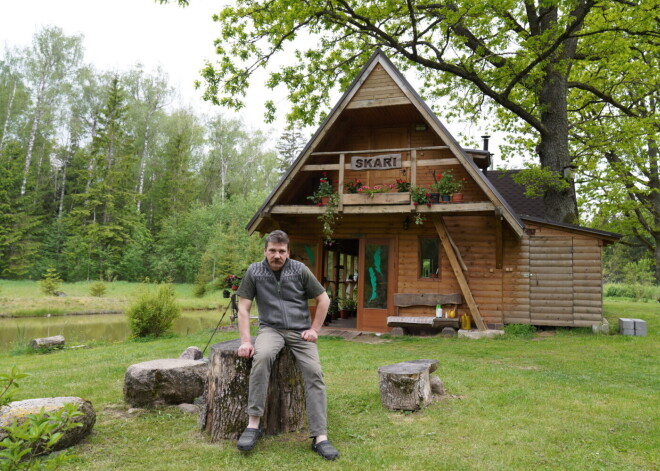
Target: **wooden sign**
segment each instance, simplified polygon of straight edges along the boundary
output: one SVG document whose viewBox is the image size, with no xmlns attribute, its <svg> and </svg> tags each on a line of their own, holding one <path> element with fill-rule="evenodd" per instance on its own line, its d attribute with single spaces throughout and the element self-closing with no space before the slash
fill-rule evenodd
<svg viewBox="0 0 660 471">
<path fill-rule="evenodd" d="M 386 154 L 373 157 L 353 156 L 351 159 L 351 170 L 373 170 L 394 169 L 402 167 L 401 154 Z"/>
</svg>

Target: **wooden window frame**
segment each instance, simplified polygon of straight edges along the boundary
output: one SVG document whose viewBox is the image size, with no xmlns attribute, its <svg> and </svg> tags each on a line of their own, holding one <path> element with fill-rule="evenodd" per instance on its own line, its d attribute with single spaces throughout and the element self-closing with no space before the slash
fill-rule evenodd
<svg viewBox="0 0 660 471">
<path fill-rule="evenodd" d="M 417 280 L 436 280 L 441 279 L 442 269 L 441 270 L 442 254 L 442 246 L 439 237 L 420 235 L 418 238 L 418 255 L 417 259 L 418 263 L 417 270 Z M 438 272 L 436 277 L 431 276 L 427 277 L 422 277 L 422 239 L 433 239 L 437 241 L 438 248 L 438 252 L 437 267 Z"/>
</svg>

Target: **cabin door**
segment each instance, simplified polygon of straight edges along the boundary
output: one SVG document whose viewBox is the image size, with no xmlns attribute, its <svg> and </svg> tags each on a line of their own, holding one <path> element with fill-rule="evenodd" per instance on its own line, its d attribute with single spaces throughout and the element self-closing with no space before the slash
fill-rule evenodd
<svg viewBox="0 0 660 471">
<path fill-rule="evenodd" d="M 396 288 L 395 244 L 393 239 L 375 239 L 367 238 L 360 241 L 358 292 L 358 329 L 377 331 L 387 331 L 387 316 L 392 315 L 393 307 L 393 295 Z"/>
<path fill-rule="evenodd" d="M 573 242 L 571 237 L 530 237 L 530 303 L 531 325 L 558 325 L 573 326 Z"/>
</svg>

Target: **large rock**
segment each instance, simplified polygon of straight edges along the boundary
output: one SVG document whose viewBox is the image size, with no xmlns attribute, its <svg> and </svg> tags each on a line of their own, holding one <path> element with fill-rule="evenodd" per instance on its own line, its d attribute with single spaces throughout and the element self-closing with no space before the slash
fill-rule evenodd
<svg viewBox="0 0 660 471">
<path fill-rule="evenodd" d="M 65 431 L 62 437 L 53 447 L 53 451 L 63 449 L 69 447 L 78 443 L 90 433 L 95 423 L 96 415 L 92 405 L 90 401 L 77 397 L 56 397 L 52 398 L 31 399 L 12 402 L 7 405 L 0 408 L 0 441 L 4 439 L 8 433 L 2 428 L 9 425 L 18 419 L 19 424 L 25 422 L 27 415 L 32 414 L 38 414 L 43 410 L 47 414 L 59 411 L 64 408 L 65 404 L 76 404 L 77 410 L 83 414 L 72 419 L 75 422 L 82 424 L 80 427 L 75 427 Z"/>
<path fill-rule="evenodd" d="M 126 371 L 124 385 L 124 400 L 133 407 L 150 407 L 169 404 L 176 405 L 183 403 L 191 403 L 198 397 L 203 395 L 208 368 L 208 363 L 201 360 L 177 359 L 161 359 L 131 365 Z"/>
<path fill-rule="evenodd" d="M 203 358 L 203 353 L 198 347 L 194 346 L 190 346 L 181 354 L 179 358 L 182 359 L 195 360 L 199 360 Z"/>
</svg>

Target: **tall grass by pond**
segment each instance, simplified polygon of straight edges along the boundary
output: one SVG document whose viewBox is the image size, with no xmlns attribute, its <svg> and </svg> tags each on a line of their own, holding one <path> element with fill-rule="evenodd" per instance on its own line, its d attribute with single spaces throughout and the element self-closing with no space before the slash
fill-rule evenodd
<svg viewBox="0 0 660 471">
<path fill-rule="evenodd" d="M 109 311 L 121 312 L 127 308 L 131 300 L 139 290 L 142 284 L 121 281 L 105 283 L 106 291 L 102 297 L 92 296 L 90 292 L 97 281 L 68 283 L 62 283 L 58 289 L 66 296 L 54 296 L 42 294 L 37 281 L 28 281 L 0 280 L 0 317 L 23 316 L 62 315 L 73 313 Z M 177 301 L 184 310 L 197 309 L 216 309 L 227 304 L 227 300 L 223 298 L 221 291 L 213 291 L 200 298 L 193 296 L 193 284 L 174 284 Z"/>
<path fill-rule="evenodd" d="M 211 442 L 197 430 L 197 416 L 184 414 L 174 407 L 130 413 L 122 400 L 123 375 L 130 364 L 160 358 L 175 358 L 189 345 L 204 347 L 211 331 L 148 342 L 128 342 L 52 353 L 14 356 L 0 352 L 0 364 L 9 368 L 14 364 L 33 375 L 23 380 L 17 398 L 75 395 L 91 399 L 98 416 L 92 436 L 73 450 L 79 456 L 64 470 L 162 470 L 215 469 L 246 470 L 264 469 L 401 470 L 660 470 L 660 414 L 657 404 L 660 382 L 659 349 L 660 305 L 620 302 L 606 303 L 606 314 L 613 325 L 618 317 L 638 317 L 648 322 L 648 337 L 593 335 L 590 329 L 561 329 L 541 331 L 531 338 L 511 337 L 498 340 L 447 339 L 438 337 L 371 338 L 372 343 L 321 337 L 319 344 L 328 390 L 329 433 L 342 455 L 337 462 L 326 462 L 309 450 L 310 443 L 304 432 L 264 438 L 253 452 L 243 456 L 232 441 Z M 422 357 L 441 361 L 436 373 L 443 381 L 449 395 L 418 413 L 389 412 L 380 406 L 377 367 Z M 219 332 L 213 342 L 237 338 L 237 332 Z"/>
</svg>

